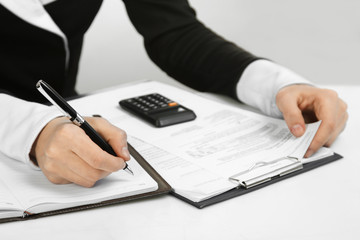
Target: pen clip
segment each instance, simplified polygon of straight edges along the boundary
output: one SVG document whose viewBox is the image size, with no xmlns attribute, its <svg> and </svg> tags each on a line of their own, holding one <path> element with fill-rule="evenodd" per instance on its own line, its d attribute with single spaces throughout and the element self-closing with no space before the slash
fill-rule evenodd
<svg viewBox="0 0 360 240">
<path fill-rule="evenodd" d="M 76 112 L 49 84 L 42 80 L 39 80 L 36 85 L 37 88 L 44 96 L 49 101 L 55 106 L 57 106 L 60 111 L 66 116 L 70 118 L 70 120 L 74 122 L 76 125 L 80 126 L 84 121 L 84 120 L 81 115 Z"/>
</svg>

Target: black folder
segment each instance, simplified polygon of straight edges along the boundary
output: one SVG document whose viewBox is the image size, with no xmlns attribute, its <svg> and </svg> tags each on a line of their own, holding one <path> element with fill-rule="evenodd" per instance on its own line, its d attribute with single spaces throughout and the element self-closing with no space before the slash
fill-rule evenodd
<svg viewBox="0 0 360 240">
<path fill-rule="evenodd" d="M 290 173 L 282 176 L 277 176 L 271 179 L 271 180 L 249 188 L 242 188 L 244 187 L 235 188 L 226 192 L 208 199 L 198 202 L 194 202 L 174 192 L 170 193 L 180 199 L 200 209 L 229 199 L 249 193 L 267 186 L 278 182 L 291 177 L 301 174 L 329 163 L 333 162 L 342 158 L 342 156 L 336 153 L 335 154 L 315 161 L 303 164 L 303 168 L 299 170 Z"/>
</svg>

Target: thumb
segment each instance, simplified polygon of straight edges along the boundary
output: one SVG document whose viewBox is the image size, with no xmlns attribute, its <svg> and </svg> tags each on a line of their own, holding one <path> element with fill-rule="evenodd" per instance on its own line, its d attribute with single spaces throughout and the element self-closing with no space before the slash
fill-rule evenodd
<svg viewBox="0 0 360 240">
<path fill-rule="evenodd" d="M 282 101 L 282 102 L 278 104 L 279 109 L 282 113 L 285 121 L 290 131 L 295 137 L 299 137 L 303 135 L 305 132 L 306 127 L 305 126 L 305 122 L 302 113 L 301 109 L 298 106 L 296 102 L 288 101 Z"/>
</svg>

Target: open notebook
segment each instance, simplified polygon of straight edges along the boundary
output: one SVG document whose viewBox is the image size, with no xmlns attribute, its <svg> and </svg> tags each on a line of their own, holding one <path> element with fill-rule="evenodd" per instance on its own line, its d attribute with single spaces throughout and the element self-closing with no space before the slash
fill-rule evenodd
<svg viewBox="0 0 360 240">
<path fill-rule="evenodd" d="M 96 183 L 94 187 L 90 188 L 85 188 L 74 184 L 58 185 L 53 184 L 48 181 L 41 171 L 35 171 L 21 163 L 3 156 L 1 157 L 0 166 L 0 222 L 17 221 L 75 211 L 113 204 L 130 200 L 152 196 L 169 192 L 171 188 L 142 158 L 130 145 L 129 149 L 132 156 L 128 163 L 134 172 L 134 177 L 122 171 L 112 174 Z"/>
</svg>

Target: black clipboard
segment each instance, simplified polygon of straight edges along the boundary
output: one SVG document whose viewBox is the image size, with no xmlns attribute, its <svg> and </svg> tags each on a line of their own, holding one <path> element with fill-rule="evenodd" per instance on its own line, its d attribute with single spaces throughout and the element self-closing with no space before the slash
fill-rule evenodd
<svg viewBox="0 0 360 240">
<path fill-rule="evenodd" d="M 180 199 L 200 209 L 201 209 L 214 204 L 236 197 L 252 192 L 267 186 L 289 178 L 306 172 L 324 165 L 333 162 L 342 158 L 342 156 L 336 153 L 335 154 L 315 161 L 303 164 L 303 168 L 301 169 L 282 176 L 278 176 L 273 178 L 269 181 L 265 182 L 250 188 L 235 188 L 226 192 L 208 199 L 198 202 L 194 202 L 172 191 L 171 194 Z"/>
</svg>

